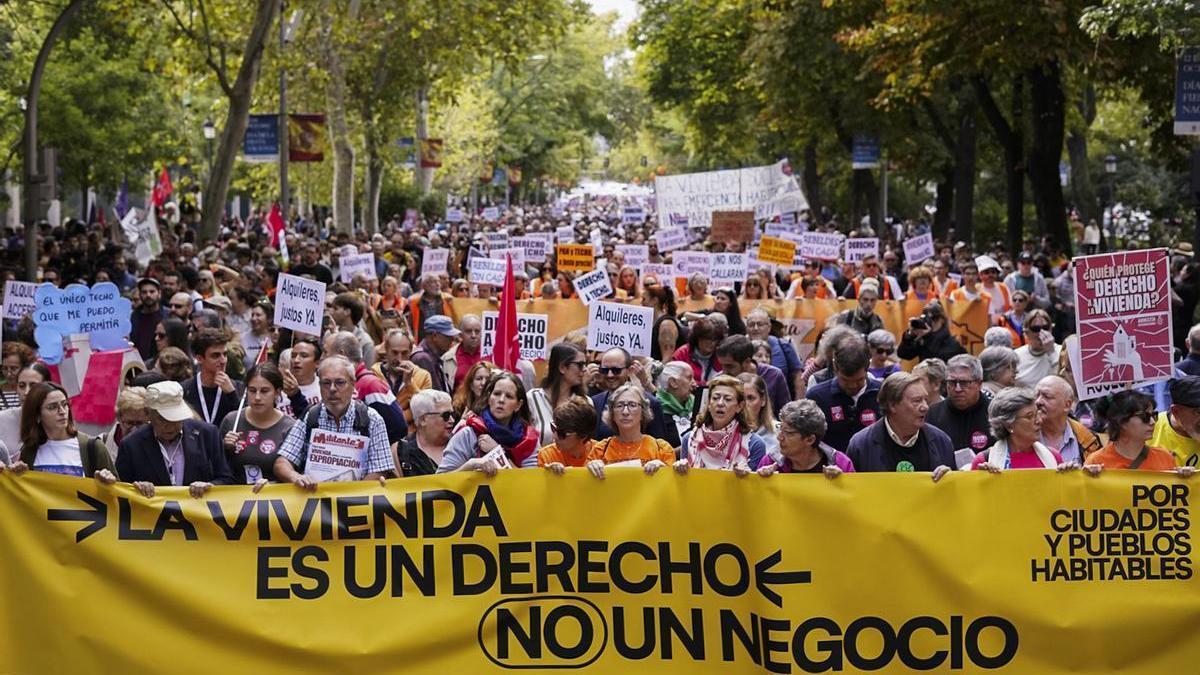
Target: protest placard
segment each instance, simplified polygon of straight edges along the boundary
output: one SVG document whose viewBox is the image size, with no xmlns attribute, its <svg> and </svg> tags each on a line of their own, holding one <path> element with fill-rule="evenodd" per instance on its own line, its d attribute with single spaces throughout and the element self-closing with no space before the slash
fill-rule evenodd
<svg viewBox="0 0 1200 675">
<path fill-rule="evenodd" d="M 448 249 L 425 249 L 423 252 L 421 276 L 424 277 L 428 275 L 439 276 L 448 274 L 448 270 L 447 266 L 450 253 Z"/>
<path fill-rule="evenodd" d="M 34 297 L 37 287 L 37 283 L 12 280 L 6 280 L 4 290 L 3 319 L 21 319 L 33 312 L 36 306 Z"/>
<path fill-rule="evenodd" d="M 844 257 L 842 258 L 847 262 L 859 262 L 869 256 L 878 256 L 878 246 L 879 242 L 878 238 L 850 238 L 845 241 Z"/>
<path fill-rule="evenodd" d="M 506 275 L 507 261 L 481 257 L 475 257 L 470 260 L 468 268 L 468 277 L 470 282 L 474 284 L 502 286 Z"/>
<path fill-rule="evenodd" d="M 574 279 L 574 285 L 582 302 L 586 305 L 590 305 L 594 301 L 608 297 L 613 293 L 610 280 L 605 269 L 597 269 Z"/>
<path fill-rule="evenodd" d="M 549 316 L 544 314 L 517 313 L 520 358 L 532 361 L 548 359 L 548 338 Z M 481 353 L 488 355 L 493 353 L 495 342 L 495 336 L 499 313 L 495 311 L 483 311 L 482 316 L 482 340 Z"/>
<path fill-rule="evenodd" d="M 483 233 L 483 238 L 485 245 L 488 250 L 503 249 L 509 248 L 509 235 L 507 231 L 502 230 L 497 232 L 487 232 Z"/>
<path fill-rule="evenodd" d="M 841 256 L 843 235 L 839 233 L 804 232 L 802 236 L 801 247 L 801 256 L 806 259 L 827 260 L 836 260 Z"/>
<path fill-rule="evenodd" d="M 797 244 L 786 239 L 770 236 L 764 236 L 760 241 L 757 259 L 762 262 L 775 265 L 792 266 L 797 250 Z"/>
<path fill-rule="evenodd" d="M 928 233 L 905 240 L 903 244 L 906 264 L 911 267 L 916 265 L 935 255 L 933 238 L 931 233 Z"/>
<path fill-rule="evenodd" d="M 564 225 L 557 228 L 555 232 L 556 242 L 560 244 L 567 243 L 575 243 L 575 228 L 571 225 Z"/>
<path fill-rule="evenodd" d="M 1152 249 L 1078 257 L 1074 260 L 1076 314 L 1079 351 L 1078 379 L 1082 387 L 1078 398 L 1088 400 L 1116 391 L 1170 378 L 1174 376 L 1169 263 L 1168 250 Z"/>
<path fill-rule="evenodd" d="M 326 285 L 322 282 L 286 274 L 280 274 L 278 279 L 275 300 L 274 322 L 277 326 L 316 336 L 321 335 Z"/>
<path fill-rule="evenodd" d="M 494 222 L 500 219 L 500 214 L 499 207 L 485 207 L 482 212 L 482 217 L 489 222 Z"/>
<path fill-rule="evenodd" d="M 596 302 L 589 305 L 587 349 L 598 351 L 619 347 L 626 350 L 633 357 L 650 356 L 650 342 L 654 319 L 653 308 L 609 302 Z"/>
<path fill-rule="evenodd" d="M 712 215 L 712 223 L 709 238 L 711 242 L 726 243 L 744 243 L 753 241 L 755 233 L 754 211 L 714 211 Z"/>
<path fill-rule="evenodd" d="M 625 264 L 640 270 L 643 265 L 648 262 L 649 256 L 649 248 L 647 244 L 622 244 L 615 247 L 616 251 L 621 252 L 624 256 Z"/>
<path fill-rule="evenodd" d="M 461 223 L 464 219 L 464 213 L 462 209 L 458 208 L 447 208 L 446 213 L 446 222 L 451 223 Z"/>
<path fill-rule="evenodd" d="M 370 438 L 361 435 L 341 433 L 316 428 L 311 431 L 304 473 L 318 482 L 336 482 L 361 480 L 365 476 Z"/>
<path fill-rule="evenodd" d="M 673 227 L 659 230 L 655 235 L 658 251 L 664 253 L 686 247 L 688 244 L 688 238 L 687 229 L 680 227 Z"/>
<path fill-rule="evenodd" d="M 622 214 L 622 224 L 640 224 L 644 222 L 646 217 L 645 211 L 641 206 L 635 205 L 632 205 L 623 207 Z"/>
<path fill-rule="evenodd" d="M 745 281 L 748 274 L 748 256 L 744 253 L 712 253 L 711 279 L 713 286 L 728 286 Z"/>
<path fill-rule="evenodd" d="M 676 251 L 672 256 L 672 265 L 674 277 L 687 280 L 697 273 L 707 278 L 712 275 L 712 253 L 700 251 Z"/>
<path fill-rule="evenodd" d="M 363 254 L 342 255 L 339 262 L 340 268 L 340 278 L 343 283 L 350 283 L 356 276 L 361 274 L 368 279 L 377 279 L 374 252 L 361 253 Z"/>
<path fill-rule="evenodd" d="M 526 262 L 523 248 L 519 248 L 513 247 L 512 248 L 500 249 L 489 251 L 488 257 L 497 260 L 505 261 L 510 255 L 513 261 L 513 266 L 514 272 L 524 271 Z"/>
<path fill-rule="evenodd" d="M 547 251 L 548 242 L 544 237 L 528 235 L 520 237 L 514 237 L 510 239 L 510 246 L 522 250 L 525 262 L 531 262 L 535 264 L 541 264 L 545 262 Z"/>
<path fill-rule="evenodd" d="M 783 225 L 788 226 L 794 226 L 797 222 L 796 214 L 793 212 L 787 212 L 785 213 L 781 213 L 779 222 Z"/>
<path fill-rule="evenodd" d="M 557 269 L 561 271 L 574 272 L 589 272 L 595 269 L 595 255 L 593 247 L 589 244 L 557 244 L 556 249 Z"/>
<path fill-rule="evenodd" d="M 39 284 L 34 293 L 34 338 L 37 343 L 39 359 L 49 364 L 56 364 L 63 358 L 63 338 L 78 334 L 86 334 L 93 350 L 119 350 L 128 347 L 126 340 L 131 331 L 132 302 L 121 296 L 118 287 L 111 282 L 101 282 L 90 288 L 79 284 L 72 284 L 61 290 L 48 283 Z"/>
<path fill-rule="evenodd" d="M 678 218 L 686 218 L 687 226 L 694 228 L 711 226 L 711 214 L 718 210 L 754 211 L 759 219 L 769 219 L 782 212 L 795 212 L 808 206 L 786 160 L 782 160 L 771 165 L 656 177 L 655 188 L 660 227 L 664 228 L 678 223 Z"/>
<path fill-rule="evenodd" d="M 641 266 L 640 277 L 643 281 L 648 277 L 652 276 L 660 282 L 666 284 L 670 283 L 673 276 L 673 269 L 671 265 L 659 263 L 651 263 L 647 262 Z"/>
</svg>

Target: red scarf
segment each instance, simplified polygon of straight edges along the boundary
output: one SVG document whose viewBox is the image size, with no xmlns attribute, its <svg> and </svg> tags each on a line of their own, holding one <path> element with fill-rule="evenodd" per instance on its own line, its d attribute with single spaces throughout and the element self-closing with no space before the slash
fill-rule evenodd
<svg viewBox="0 0 1200 675">
<path fill-rule="evenodd" d="M 503 446 L 514 466 L 519 468 L 525 459 L 539 451 L 540 433 L 533 424 L 527 424 L 525 434 L 521 441 L 512 447 Z M 486 421 L 480 415 L 469 414 L 463 422 L 475 431 L 478 436 L 488 435 L 488 429 Z"/>
</svg>

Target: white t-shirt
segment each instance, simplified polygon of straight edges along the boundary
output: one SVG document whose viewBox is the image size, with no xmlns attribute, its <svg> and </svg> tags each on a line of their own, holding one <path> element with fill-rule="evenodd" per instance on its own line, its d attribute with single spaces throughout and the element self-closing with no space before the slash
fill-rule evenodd
<svg viewBox="0 0 1200 675">
<path fill-rule="evenodd" d="M 73 437 L 66 440 L 49 440 L 38 448 L 32 469 L 39 471 L 78 477 L 83 477 L 83 467 L 78 439 Z"/>
<path fill-rule="evenodd" d="M 1028 345 L 1023 346 L 1015 350 L 1018 360 L 1016 378 L 1016 386 L 1034 388 L 1043 377 L 1056 373 L 1060 355 L 1060 345 L 1054 344 L 1052 349 L 1039 356 L 1032 353 Z"/>
</svg>

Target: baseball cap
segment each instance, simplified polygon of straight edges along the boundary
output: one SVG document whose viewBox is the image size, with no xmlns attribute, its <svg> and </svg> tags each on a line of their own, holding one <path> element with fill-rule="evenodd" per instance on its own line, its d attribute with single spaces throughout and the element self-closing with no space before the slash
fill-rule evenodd
<svg viewBox="0 0 1200 675">
<path fill-rule="evenodd" d="M 230 312 L 233 310 L 231 301 L 227 296 L 221 295 L 216 295 L 203 300 L 202 303 L 205 306 Z"/>
<path fill-rule="evenodd" d="M 166 420 L 174 422 L 181 422 L 193 417 L 192 410 L 184 401 L 182 388 L 178 382 L 168 380 L 151 384 L 146 387 L 146 404 L 148 408 L 157 412 Z"/>
<path fill-rule="evenodd" d="M 434 315 L 429 317 L 423 322 L 424 333 L 436 333 L 452 337 L 458 336 L 461 332 L 455 328 L 450 318 L 444 315 Z"/>
<path fill-rule="evenodd" d="M 1032 254 L 1028 252 L 1022 251 L 1018 256 L 1018 262 L 1032 263 L 1034 259 Z"/>
<path fill-rule="evenodd" d="M 1200 376 L 1187 376 L 1176 378 L 1170 381 L 1169 390 L 1173 404 L 1189 407 L 1200 407 Z"/>
</svg>

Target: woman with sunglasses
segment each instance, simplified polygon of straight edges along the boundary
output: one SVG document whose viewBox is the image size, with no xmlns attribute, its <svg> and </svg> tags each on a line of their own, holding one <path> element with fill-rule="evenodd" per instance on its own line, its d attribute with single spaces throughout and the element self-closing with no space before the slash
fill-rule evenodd
<svg viewBox="0 0 1200 675">
<path fill-rule="evenodd" d="M 568 343 L 560 343 L 552 346 L 547 366 L 547 372 L 539 387 L 530 391 L 528 397 L 529 408 L 534 427 L 539 431 L 539 446 L 546 446 L 555 442 L 553 424 L 554 412 L 560 404 L 574 396 L 587 397 L 585 371 L 587 364 L 586 354 L 576 346 Z"/>
<path fill-rule="evenodd" d="M 1049 315 L 1045 310 L 1036 309 L 1027 312 L 1024 333 L 1025 345 L 1015 350 L 1018 360 L 1016 382 L 1018 386 L 1034 388 L 1042 378 L 1057 372 L 1060 358 L 1060 346 L 1055 344 L 1053 336 L 1053 324 Z"/>
<path fill-rule="evenodd" d="M 1110 440 L 1107 445 L 1084 458 L 1084 470 L 1095 475 L 1106 469 L 1121 469 L 1155 471 L 1172 471 L 1184 477 L 1191 477 L 1195 472 L 1195 466 L 1177 466 L 1174 457 L 1169 451 L 1148 445 L 1155 427 L 1155 403 L 1153 397 L 1138 391 L 1129 390 L 1121 392 L 1096 402 L 1095 411 L 1105 423 Z"/>
<path fill-rule="evenodd" d="M 993 323 L 1007 330 L 1012 337 L 1012 345 L 1015 350 L 1025 344 L 1024 331 L 1030 299 L 1029 294 L 1021 290 L 1016 290 L 1011 293 L 1011 309 L 1005 313 L 995 316 Z"/>
<path fill-rule="evenodd" d="M 972 470 L 983 470 L 994 473 L 1012 469 L 1052 469 L 1065 470 L 1080 468 L 1077 464 L 1064 463 L 1060 454 L 1055 450 L 1044 445 L 1039 441 L 1041 433 L 1041 414 L 1035 404 L 1036 394 L 1032 389 L 1020 388 L 1009 388 L 997 395 L 988 406 L 988 422 L 996 442 L 989 448 L 978 453 L 971 464 Z"/>
<path fill-rule="evenodd" d="M 278 366 L 268 361 L 253 367 L 247 374 L 245 394 L 245 406 L 240 415 L 236 411 L 225 416 L 220 425 L 219 431 L 230 467 L 235 481 L 260 487 L 269 482 L 280 482 L 274 471 L 278 449 L 296 421 L 276 408 L 276 402 L 283 388 L 283 378 Z"/>
<path fill-rule="evenodd" d="M 900 371 L 901 367 L 895 358 L 896 342 L 894 335 L 885 329 L 879 329 L 871 332 L 866 338 L 871 351 L 871 358 L 868 370 L 869 374 L 877 379 L 882 380 L 892 373 Z"/>
<path fill-rule="evenodd" d="M 568 467 L 584 467 L 592 453 L 594 445 L 593 439 L 597 426 L 597 415 L 593 402 L 587 396 L 571 396 L 554 409 L 553 426 L 554 443 L 547 445 L 539 450 L 537 458 L 538 466 L 559 475 L 563 474 Z"/>
<path fill-rule="evenodd" d="M 174 316 L 169 316 L 156 326 L 154 334 L 157 354 L 161 355 L 164 350 L 171 347 L 175 347 L 190 355 L 190 324 Z M 158 355 L 146 362 L 147 369 L 155 369 L 158 359 Z"/>
<path fill-rule="evenodd" d="M 403 476 L 407 477 L 434 474 L 443 458 L 446 447 L 449 441 L 456 417 L 452 408 L 450 395 L 435 389 L 425 389 L 413 395 L 410 404 L 413 417 L 413 433 L 401 442 L 398 448 L 398 457 Z"/>
<path fill-rule="evenodd" d="M 22 406 L 21 433 L 23 441 L 20 456 L 21 461 L 33 470 L 78 477 L 92 476 L 102 483 L 111 484 L 117 481 L 115 466 L 104 445 L 97 439 L 77 431 L 66 392 L 60 385 L 50 382 L 34 385 Z"/>
</svg>

